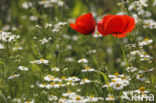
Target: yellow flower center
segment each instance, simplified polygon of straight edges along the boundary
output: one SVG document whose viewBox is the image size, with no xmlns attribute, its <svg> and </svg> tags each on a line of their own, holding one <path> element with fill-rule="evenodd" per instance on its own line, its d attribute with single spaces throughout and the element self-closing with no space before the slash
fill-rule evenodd
<svg viewBox="0 0 156 103">
<path fill-rule="evenodd" d="M 87 70 L 91 68 L 89 67 L 85 67 L 86 70 L 87 68 Z"/>
<path fill-rule="evenodd" d="M 147 53 L 145 52 L 142 54 L 147 55 Z"/>
<path fill-rule="evenodd" d="M 87 78 L 86 78 L 81 81 L 85 81 L 89 79 Z"/>
<path fill-rule="evenodd" d="M 74 76 L 72 76 L 72 78 L 77 78 Z"/>
<path fill-rule="evenodd" d="M 116 80 L 112 80 L 112 82 L 116 82 Z"/>
<path fill-rule="evenodd" d="M 69 81 L 69 83 L 72 83 L 74 81 Z"/>
<path fill-rule="evenodd" d="M 142 78 L 143 78 L 143 75 L 140 74 L 139 77 Z"/>
<path fill-rule="evenodd" d="M 144 93 L 144 92 L 140 94 L 142 95 L 146 94 Z"/>
<path fill-rule="evenodd" d="M 118 73 L 113 74 L 117 76 L 120 74 Z"/>
<path fill-rule="evenodd" d="M 115 97 L 111 95 L 111 96 L 108 97 L 113 98 Z"/>
<path fill-rule="evenodd" d="M 122 76 L 121 79 L 126 79 L 126 76 Z"/>
<path fill-rule="evenodd" d="M 66 79 L 66 76 L 62 76 L 61 79 Z"/>
<path fill-rule="evenodd" d="M 46 84 L 44 83 L 41 85 L 46 86 Z"/>
<path fill-rule="evenodd" d="M 58 85 L 62 85 L 62 83 L 58 83 Z"/>
<path fill-rule="evenodd" d="M 67 98 L 63 96 L 62 98 L 65 99 Z M 62 101 L 62 103 L 63 103 L 63 102 Z"/>
<path fill-rule="evenodd" d="M 145 89 L 145 87 L 140 87 L 139 89 L 140 91 L 144 91 Z"/>
<path fill-rule="evenodd" d="M 52 77 L 53 78 L 49 78 L 52 80 L 56 79 Z"/>
<path fill-rule="evenodd" d="M 109 83 L 106 83 L 106 85 L 109 85 Z"/>
<path fill-rule="evenodd" d="M 16 76 L 14 75 L 10 76 L 12 77 Z"/>
<path fill-rule="evenodd" d="M 53 83 L 52 81 L 51 85 L 55 85 L 54 81 Z"/>
<path fill-rule="evenodd" d="M 151 24 L 149 23 L 145 23 L 145 26 L 149 26 Z"/>
<path fill-rule="evenodd" d="M 91 100 L 93 97 L 94 96 L 90 96 Z"/>
<path fill-rule="evenodd" d="M 116 84 L 116 87 L 120 87 L 121 85 L 120 84 Z"/>
<path fill-rule="evenodd" d="M 145 57 L 144 60 L 148 60 L 149 59 Z"/>
<path fill-rule="evenodd" d="M 114 79 L 117 79 L 119 77 L 114 77 Z"/>
<path fill-rule="evenodd" d="M 71 91 L 67 91 L 67 93 L 71 93 Z"/>
<path fill-rule="evenodd" d="M 81 97 L 77 96 L 76 99 L 77 100 L 81 100 Z"/>
<path fill-rule="evenodd" d="M 144 68 L 144 71 L 148 71 L 148 68 Z"/>
<path fill-rule="evenodd" d="M 150 38 L 145 38 L 144 41 L 148 41 L 149 39 Z"/>
<path fill-rule="evenodd" d="M 40 60 L 46 60 L 42 58 L 41 58 Z"/>
</svg>

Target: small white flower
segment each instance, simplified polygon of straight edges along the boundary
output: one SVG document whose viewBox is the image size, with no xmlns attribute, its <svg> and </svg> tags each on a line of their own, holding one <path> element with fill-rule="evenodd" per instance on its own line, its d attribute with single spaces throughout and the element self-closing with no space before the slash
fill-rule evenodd
<svg viewBox="0 0 156 103">
<path fill-rule="evenodd" d="M 155 21 L 152 19 L 144 19 L 143 22 L 144 25 L 143 26 L 144 28 L 155 29 L 156 29 L 156 21 Z"/>
<path fill-rule="evenodd" d="M 88 50 L 87 54 L 92 54 L 96 53 L 96 50 L 94 49 L 89 51 Z"/>
<path fill-rule="evenodd" d="M 59 22 L 58 25 L 61 26 L 66 25 L 68 23 L 66 22 Z"/>
<path fill-rule="evenodd" d="M 22 5 L 23 8 L 27 9 L 31 7 L 32 7 L 32 3 L 30 2 L 24 2 Z"/>
<path fill-rule="evenodd" d="M 52 27 L 52 24 L 46 23 L 45 28 Z"/>
<path fill-rule="evenodd" d="M 133 67 L 127 67 L 126 69 L 127 71 L 132 73 L 138 70 L 137 68 Z"/>
<path fill-rule="evenodd" d="M 19 35 L 14 35 L 10 33 L 12 32 L 0 32 L 0 40 L 1 40 L 5 42 L 9 42 L 14 41 L 20 37 Z"/>
<path fill-rule="evenodd" d="M 44 88 L 48 85 L 44 83 L 41 84 L 38 84 L 39 87 Z"/>
<path fill-rule="evenodd" d="M 64 59 L 66 60 L 64 61 L 69 62 L 74 62 L 74 58 L 72 57 L 68 57 Z"/>
<path fill-rule="evenodd" d="M 22 71 L 28 71 L 29 69 L 28 68 L 23 66 L 19 66 L 18 69 Z"/>
<path fill-rule="evenodd" d="M 33 21 L 37 21 L 38 19 L 38 17 L 36 16 L 32 16 L 34 15 L 30 16 L 30 20 Z"/>
<path fill-rule="evenodd" d="M 61 70 L 57 67 L 53 67 L 55 68 L 51 68 L 51 71 L 59 71 Z"/>
<path fill-rule="evenodd" d="M 44 37 L 44 38 L 38 41 L 42 44 L 44 44 L 48 42 L 52 39 L 51 37 L 47 38 Z"/>
<path fill-rule="evenodd" d="M 149 55 L 146 54 L 148 53 L 143 53 L 145 54 L 140 54 L 140 60 L 143 61 L 149 61 L 153 58 Z"/>
<path fill-rule="evenodd" d="M 151 39 L 146 38 L 144 41 L 138 43 L 139 46 L 143 46 L 153 43 L 153 40 Z"/>
<path fill-rule="evenodd" d="M 95 38 L 97 38 L 104 37 L 97 31 L 96 30 L 93 36 Z"/>
<path fill-rule="evenodd" d="M 140 53 L 140 51 L 139 50 L 135 50 L 129 53 L 134 56 Z"/>
<path fill-rule="evenodd" d="M 20 76 L 20 74 L 16 74 L 12 75 L 9 77 L 8 78 L 8 79 L 12 79 Z"/>
<path fill-rule="evenodd" d="M 80 38 L 78 36 L 74 35 L 73 37 L 72 35 L 72 40 L 75 41 L 76 41 Z"/>
<path fill-rule="evenodd" d="M 26 101 L 23 103 L 34 103 L 34 100 L 30 100 L 32 101 Z"/>
<path fill-rule="evenodd" d="M 22 103 L 21 98 L 14 98 L 12 101 L 15 103 Z"/>
<path fill-rule="evenodd" d="M 48 98 L 49 101 L 54 101 L 58 100 L 58 97 L 56 96 L 50 95 Z"/>
<path fill-rule="evenodd" d="M 156 6 L 156 0 L 154 0 L 153 5 L 154 6 Z"/>
<path fill-rule="evenodd" d="M 44 6 L 46 8 L 53 7 L 55 5 L 62 7 L 64 4 L 65 3 L 61 0 L 41 0 L 43 1 L 39 1 L 39 4 Z"/>
<path fill-rule="evenodd" d="M 48 64 L 49 60 L 41 59 L 39 60 L 31 61 L 32 65 L 33 63 L 40 64 Z"/>
<path fill-rule="evenodd" d="M 140 87 L 139 89 L 132 91 L 139 94 L 142 93 L 148 93 L 150 92 L 146 90 L 145 87 Z"/>
<path fill-rule="evenodd" d="M 82 79 L 80 83 L 80 85 L 86 84 L 87 83 L 91 83 L 91 81 L 89 79 L 85 78 L 86 79 Z"/>
<path fill-rule="evenodd" d="M 88 63 L 88 60 L 85 58 L 78 60 L 78 63 Z"/>
<path fill-rule="evenodd" d="M 115 97 L 113 95 L 109 94 L 108 93 L 108 98 L 107 96 L 106 101 L 114 101 L 115 99 Z"/>
<path fill-rule="evenodd" d="M 117 82 L 115 83 L 114 83 L 112 87 L 114 88 L 112 89 L 118 90 L 122 90 L 124 86 L 122 82 Z"/>
<path fill-rule="evenodd" d="M 4 49 L 5 48 L 3 44 L 0 43 L 0 49 Z"/>
<path fill-rule="evenodd" d="M 80 71 L 85 72 L 91 72 L 95 71 L 95 69 L 88 67 L 87 67 L 83 70 Z"/>
<path fill-rule="evenodd" d="M 17 47 L 13 47 L 12 50 L 14 51 L 18 50 L 22 50 L 23 48 L 19 46 L 15 46 Z"/>
<path fill-rule="evenodd" d="M 144 78 L 142 74 L 138 74 L 136 77 L 136 79 L 140 80 L 141 81 L 145 81 L 145 76 Z"/>
</svg>

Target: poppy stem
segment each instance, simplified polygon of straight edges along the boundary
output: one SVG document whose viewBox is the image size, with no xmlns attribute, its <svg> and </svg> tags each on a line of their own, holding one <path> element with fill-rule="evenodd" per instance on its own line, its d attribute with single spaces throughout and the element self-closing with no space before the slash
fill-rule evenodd
<svg viewBox="0 0 156 103">
<path fill-rule="evenodd" d="M 121 43 L 121 47 L 124 58 L 126 63 L 127 67 L 129 67 L 128 62 L 127 55 L 126 57 L 125 51 Z"/>
</svg>

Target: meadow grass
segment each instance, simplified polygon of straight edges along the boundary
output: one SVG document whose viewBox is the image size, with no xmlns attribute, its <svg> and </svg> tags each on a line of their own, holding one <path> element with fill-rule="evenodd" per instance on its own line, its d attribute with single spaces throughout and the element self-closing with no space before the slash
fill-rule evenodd
<svg viewBox="0 0 156 103">
<path fill-rule="evenodd" d="M 106 0 L 95 0 L 93 1 L 85 0 L 12 0 L 1 0 L 0 3 L 0 103 L 90 103 L 151 103 L 149 102 L 155 103 L 156 85 L 156 69 L 155 71 L 156 63 L 156 47 L 155 43 L 156 23 L 155 16 L 156 18 L 156 1 L 154 0 Z M 71 22 L 75 22 L 77 17 L 88 12 L 92 12 L 97 22 L 103 18 L 106 14 L 123 14 L 131 16 L 135 19 L 136 25 L 135 29 L 124 38 L 116 38 L 113 36 L 102 36 L 96 30 L 94 34 L 85 36 L 73 30 L 69 25 Z M 132 97 L 136 95 L 136 99 Z"/>
</svg>

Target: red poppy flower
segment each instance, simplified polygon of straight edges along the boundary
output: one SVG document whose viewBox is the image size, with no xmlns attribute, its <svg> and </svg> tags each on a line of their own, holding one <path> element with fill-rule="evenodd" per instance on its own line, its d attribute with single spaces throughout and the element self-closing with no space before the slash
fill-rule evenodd
<svg viewBox="0 0 156 103">
<path fill-rule="evenodd" d="M 85 35 L 89 34 L 94 33 L 95 29 L 96 22 L 95 21 L 91 13 L 86 13 L 88 14 L 82 15 L 79 17 L 77 19 L 75 24 L 73 23 L 70 24 L 70 27 L 80 33 Z"/>
<path fill-rule="evenodd" d="M 104 17 L 102 21 L 98 22 L 98 24 L 96 25 L 98 25 L 97 29 L 99 33 L 100 33 L 104 36 L 108 35 L 112 35 L 116 37 L 121 38 L 128 36 L 124 34 L 131 32 L 135 27 L 135 22 L 134 18 L 127 15 L 108 15 Z"/>
</svg>

